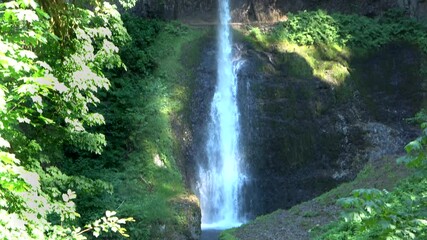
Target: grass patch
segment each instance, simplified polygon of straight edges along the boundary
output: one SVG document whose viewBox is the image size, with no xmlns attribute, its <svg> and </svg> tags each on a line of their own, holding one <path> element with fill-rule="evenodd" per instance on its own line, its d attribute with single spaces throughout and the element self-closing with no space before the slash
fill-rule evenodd
<svg viewBox="0 0 427 240">
<path fill-rule="evenodd" d="M 391 190 L 395 185 L 398 181 L 410 175 L 410 170 L 401 165 L 397 165 L 395 161 L 396 156 L 390 156 L 381 160 L 381 166 L 375 166 L 371 163 L 369 163 L 362 169 L 354 180 L 348 183 L 344 183 L 328 192 L 314 199 L 316 201 L 324 205 L 331 204 L 335 204 L 336 200 L 349 195 L 353 189 L 362 188 L 376 188 L 387 189 Z"/>
<path fill-rule="evenodd" d="M 218 239 L 223 240 L 239 240 L 238 238 L 233 235 L 235 231 L 235 228 L 233 228 L 231 229 L 226 230 L 222 232 L 221 231 L 220 238 Z"/>
<path fill-rule="evenodd" d="M 350 54 L 348 49 L 335 45 L 323 45 L 301 46 L 297 44 L 289 42 L 281 42 L 276 45 L 276 49 L 285 54 L 282 60 L 288 67 L 292 76 L 303 78 L 309 78 L 314 76 L 332 85 L 338 86 L 342 85 L 349 75 L 348 64 L 348 59 Z"/>
</svg>

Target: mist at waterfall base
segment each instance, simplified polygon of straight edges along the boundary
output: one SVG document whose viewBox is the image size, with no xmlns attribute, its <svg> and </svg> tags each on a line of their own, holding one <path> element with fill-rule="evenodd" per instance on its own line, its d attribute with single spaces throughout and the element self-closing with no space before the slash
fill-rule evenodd
<svg viewBox="0 0 427 240">
<path fill-rule="evenodd" d="M 241 152 L 240 139 L 239 112 L 237 102 L 237 74 L 244 61 L 237 57 L 233 57 L 233 51 L 229 23 L 231 19 L 228 0 L 220 0 L 219 14 L 220 20 L 220 24 L 218 29 L 217 62 L 217 80 L 215 92 L 211 103 L 209 116 L 210 118 L 207 128 L 207 137 L 205 147 L 206 157 L 206 161 L 199 163 L 196 191 L 200 200 L 202 215 L 202 239 L 213 239 L 218 236 L 218 231 L 239 226 L 245 222 L 244 216 L 241 212 L 241 202 L 240 195 L 242 187 L 247 177 L 245 171 Z"/>
</svg>

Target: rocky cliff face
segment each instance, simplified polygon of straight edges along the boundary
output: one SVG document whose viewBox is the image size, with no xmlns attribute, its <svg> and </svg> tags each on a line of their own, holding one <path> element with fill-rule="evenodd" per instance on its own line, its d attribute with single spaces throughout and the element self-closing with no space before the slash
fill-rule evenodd
<svg viewBox="0 0 427 240">
<path fill-rule="evenodd" d="M 245 189 L 243 198 L 249 200 L 243 203 L 247 210 L 249 218 L 281 208 L 288 208 L 306 200 L 313 198 L 345 181 L 353 179 L 367 161 L 380 161 L 381 157 L 401 153 L 406 142 L 416 135 L 415 130 L 405 122 L 405 118 L 411 117 L 418 110 L 422 96 L 418 91 L 422 81 L 417 73 L 421 63 L 418 51 L 409 46 L 391 45 L 384 48 L 375 54 L 351 62 L 353 70 L 350 78 L 346 80 L 351 87 L 351 92 L 344 97 L 339 97 L 341 89 L 314 77 L 294 77 L 290 66 L 281 60 L 301 61 L 298 56 L 287 53 L 257 50 L 242 42 L 236 49 L 247 60 L 239 75 L 239 102 L 241 114 L 242 138 L 246 161 L 251 171 L 251 177 Z M 194 139 L 191 154 L 190 168 L 196 166 L 197 159 L 204 158 L 203 151 L 206 137 L 204 131 L 208 117 L 210 101 L 214 92 L 216 75 L 215 62 L 215 50 L 213 43 L 206 49 L 204 59 L 199 69 L 199 76 L 193 100 L 192 130 Z M 195 167 L 187 172 L 198 171 Z"/>
<path fill-rule="evenodd" d="M 287 12 L 295 12 L 305 10 L 313 10 L 322 9 L 333 12 L 352 13 L 369 16 L 376 16 L 389 9 L 394 8 L 400 8 L 406 11 L 411 17 L 423 18 L 427 16 L 427 4 L 425 0 L 369 0 L 351 1 L 329 0 L 296 0 L 292 1 L 282 0 L 233 0 L 233 14 L 235 21 L 243 22 L 256 21 L 266 22 L 283 20 Z"/>
<path fill-rule="evenodd" d="M 252 21 L 267 22 L 282 20 L 286 18 L 286 13 L 304 10 L 324 9 L 332 12 L 355 13 L 368 16 L 374 16 L 379 15 L 386 10 L 392 8 L 400 8 L 406 11 L 410 16 L 418 18 L 423 18 L 427 17 L 427 1 L 423 0 L 368 0 L 352 1 L 330 0 L 295 0 L 291 1 L 287 0 L 231 0 L 232 14 L 234 22 L 248 22 Z M 216 21 L 217 4 L 217 0 L 165 0 L 161 1 L 155 0 L 138 0 L 136 6 L 131 10 L 136 14 L 147 17 L 152 17 L 168 19 L 178 19 L 197 24 L 201 24 L 212 23 Z"/>
<path fill-rule="evenodd" d="M 140 16 L 152 18 L 159 18 L 171 20 L 175 19 L 186 20 L 191 20 L 195 22 L 210 22 L 216 19 L 217 0 L 165 0 L 161 1 L 157 0 L 138 0 L 135 6 L 130 10 L 134 13 Z"/>
<path fill-rule="evenodd" d="M 420 56 L 416 49 L 399 45 L 391 45 L 370 56 L 355 60 L 351 63 L 352 73 L 346 80 L 349 90 L 343 98 L 341 88 L 314 77 L 293 77 L 291 66 L 280 60 L 300 61 L 300 57 L 289 53 L 269 52 L 260 52 L 250 48 L 243 48 L 247 64 L 239 74 L 242 118 L 242 136 L 246 150 L 246 160 L 251 167 L 253 176 L 246 198 L 254 201 L 248 204 L 248 211 L 255 210 L 255 214 L 270 212 L 279 208 L 288 208 L 306 200 L 313 198 L 345 181 L 352 180 L 367 161 L 376 162 L 386 155 L 401 154 L 405 143 L 417 135 L 414 129 L 404 120 L 414 115 L 419 108 L 422 95 L 419 91 L 422 80 L 418 74 L 420 66 Z"/>
</svg>

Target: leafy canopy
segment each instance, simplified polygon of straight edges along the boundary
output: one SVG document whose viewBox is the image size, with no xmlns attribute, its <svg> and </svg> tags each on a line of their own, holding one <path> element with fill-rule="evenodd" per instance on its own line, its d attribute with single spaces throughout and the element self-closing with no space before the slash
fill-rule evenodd
<svg viewBox="0 0 427 240">
<path fill-rule="evenodd" d="M 114 231 L 126 235 L 121 225 L 133 219 L 120 219 L 114 216 L 115 212 L 107 212 L 105 216 L 82 229 L 74 226 L 73 222 L 79 215 L 72 200 L 77 196 L 70 190 L 63 194 L 58 187 L 45 187 L 45 182 L 56 177 L 51 173 L 57 163 L 53 157 L 61 152 L 64 145 L 70 145 L 80 149 L 100 154 L 106 144 L 105 137 L 101 134 L 89 131 L 92 127 L 105 123 L 102 115 L 91 110 L 99 103 L 96 93 L 101 89 L 108 89 L 110 84 L 103 74 L 104 69 L 122 66 L 117 45 L 125 42 L 129 38 L 123 25 L 119 14 L 114 6 L 104 1 L 79 1 L 73 4 L 68 1 L 23 0 L 0 2 L 0 239 L 87 239 L 83 234 L 90 230 L 95 237 L 102 231 Z M 52 216 L 58 216 L 59 222 L 52 221 Z"/>
</svg>

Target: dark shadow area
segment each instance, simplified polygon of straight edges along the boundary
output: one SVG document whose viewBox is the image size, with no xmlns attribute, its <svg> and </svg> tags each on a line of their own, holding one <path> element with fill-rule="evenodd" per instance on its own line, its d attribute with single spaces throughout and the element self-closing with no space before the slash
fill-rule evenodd
<svg viewBox="0 0 427 240">
<path fill-rule="evenodd" d="M 354 59 L 351 63 L 353 69 L 352 76 L 359 92 L 362 95 L 369 113 L 375 121 L 394 123 L 414 115 L 422 106 L 423 93 L 421 85 L 422 81 L 419 70 L 422 66 L 420 60 L 422 55 L 418 48 L 404 43 L 394 43 L 386 46 L 379 52 L 374 53 L 367 57 Z"/>
<path fill-rule="evenodd" d="M 222 230 L 203 230 L 201 236 L 200 240 L 219 240 L 220 232 L 221 234 Z"/>
<path fill-rule="evenodd" d="M 305 60 L 294 53 L 280 53 L 275 56 L 279 60 L 276 66 L 272 65 L 261 55 L 249 48 L 246 55 L 247 63 L 239 74 L 240 86 L 240 102 L 242 118 L 242 136 L 248 165 L 252 172 L 251 181 L 246 190 L 244 199 L 250 199 L 246 207 L 251 217 L 273 211 L 279 208 L 288 208 L 298 203 L 316 196 L 332 188 L 343 180 L 331 178 L 337 166 L 337 160 L 340 153 L 339 143 L 343 137 L 341 133 L 329 128 L 334 124 L 327 124 L 337 121 L 336 116 L 329 114 L 321 116 L 317 106 L 321 104 L 324 109 L 333 110 L 335 101 L 333 91 L 330 86 L 312 75 L 313 70 Z M 299 68 L 300 73 L 312 73 L 305 78 L 294 77 L 293 70 L 289 65 L 290 63 Z M 267 73 L 265 69 L 275 69 Z"/>
</svg>

